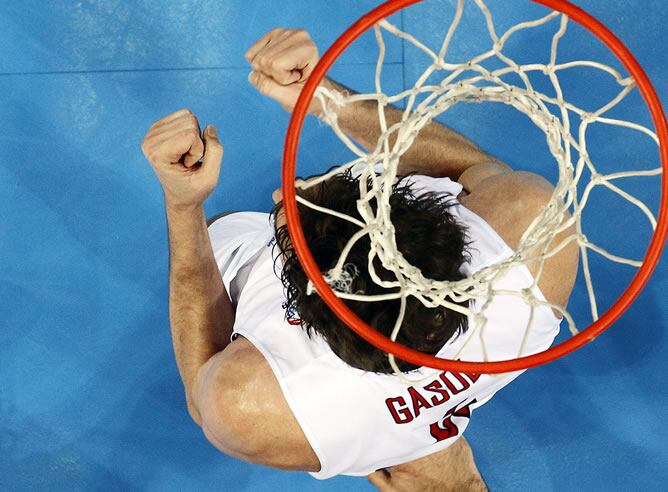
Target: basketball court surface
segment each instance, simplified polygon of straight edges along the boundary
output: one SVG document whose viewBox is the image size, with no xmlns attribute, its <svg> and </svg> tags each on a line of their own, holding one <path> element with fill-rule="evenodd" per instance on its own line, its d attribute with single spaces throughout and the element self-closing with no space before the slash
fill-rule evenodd
<svg viewBox="0 0 668 492">
<path fill-rule="evenodd" d="M 358 17 L 378 4 L 376 0 L 169 2 L 92 1 L 4 3 L 0 7 L 0 153 L 1 224 L 0 252 L 0 490 L 159 490 L 302 491 L 375 490 L 365 479 L 342 476 L 320 482 L 301 472 L 286 472 L 244 463 L 214 450 L 188 415 L 170 340 L 167 297 L 168 249 L 162 190 L 139 146 L 151 123 L 183 107 L 192 110 L 202 125 L 215 124 L 226 150 L 218 186 L 205 205 L 208 217 L 225 210 L 270 211 L 272 191 L 280 185 L 281 156 L 289 115 L 273 101 L 258 94 L 246 80 L 250 69 L 242 55 L 261 36 L 273 27 L 306 28 L 322 52 Z M 668 274 L 665 257 L 634 305 L 593 343 L 560 360 L 528 371 L 475 413 L 466 433 L 483 477 L 492 491 L 664 490 L 668 479 L 668 379 L 668 301 Z M 438 118 L 511 166 L 543 174 L 554 183 L 558 172 L 539 129 L 511 108 L 489 104 L 460 104 Z M 663 2 L 584 0 L 575 2 L 610 27 L 643 65 L 664 105 L 668 96 L 668 56 L 665 49 L 667 15 Z M 620 207 L 615 195 L 601 190 L 588 211 L 589 239 L 612 246 L 622 255 L 641 259 L 651 231 L 643 214 L 631 206 Z M 605 128 L 591 131 L 587 148 L 601 162 L 643 169 L 659 167 L 657 147 L 647 136 L 626 130 Z M 456 0 L 428 0 L 391 17 L 389 21 L 431 46 L 437 46 L 453 17 Z M 304 177 L 348 160 L 349 153 L 327 127 L 309 119 L 302 135 L 297 173 Z M 372 33 L 367 33 L 339 59 L 329 76 L 359 91 L 372 91 L 378 49 Z M 389 35 L 382 83 L 387 94 L 413 86 L 426 61 L 411 45 Z M 579 103 L 599 107 L 619 92 L 609 78 L 587 70 L 563 76 L 564 92 Z M 585 30 L 571 22 L 560 49 L 560 60 L 589 58 L 620 67 L 609 52 Z M 613 302 L 634 274 L 635 268 L 595 258 L 591 275 L 601 297 Z M 515 37 L 508 51 L 521 63 L 547 60 L 554 24 Z M 544 16 L 548 10 L 523 0 L 487 0 L 500 32 L 519 22 Z M 632 178 L 620 185 L 657 213 L 659 201 L 659 178 Z M 464 54 L 486 35 L 483 17 L 474 15 L 461 26 L 452 48 Z M 648 111 L 636 91 L 615 115 L 653 128 Z M 586 291 L 580 278 L 568 308 L 583 321 L 590 315 Z"/>
</svg>

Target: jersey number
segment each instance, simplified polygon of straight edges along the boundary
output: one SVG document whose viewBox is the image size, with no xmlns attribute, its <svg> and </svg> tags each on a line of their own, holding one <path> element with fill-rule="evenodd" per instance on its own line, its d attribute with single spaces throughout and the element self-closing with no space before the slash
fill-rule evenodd
<svg viewBox="0 0 668 492">
<path fill-rule="evenodd" d="M 459 407 L 454 407 L 447 411 L 443 418 L 439 421 L 435 422 L 430 425 L 430 432 L 437 442 L 459 435 L 459 430 L 456 424 L 452 421 L 452 417 L 461 417 L 470 418 L 471 414 L 470 406 L 476 402 L 475 399 L 470 402 Z"/>
</svg>

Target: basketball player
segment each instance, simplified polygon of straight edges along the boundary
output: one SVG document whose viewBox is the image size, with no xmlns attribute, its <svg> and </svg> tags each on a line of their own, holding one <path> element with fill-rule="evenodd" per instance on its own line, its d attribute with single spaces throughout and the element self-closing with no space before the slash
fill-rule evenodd
<svg viewBox="0 0 668 492">
<path fill-rule="evenodd" d="M 184 109 L 154 123 L 141 147 L 164 187 L 170 249 L 170 320 L 176 360 L 185 386 L 187 409 L 213 445 L 225 453 L 248 462 L 289 470 L 305 470 L 321 480 L 340 474 L 366 476 L 381 491 L 487 490 L 463 434 L 473 411 L 522 372 L 493 376 L 432 371 L 396 359 L 410 380 L 434 373 L 432 378 L 407 388 L 392 372 L 386 355 L 356 335 L 330 312 L 318 295 L 305 295 L 306 280 L 289 241 L 278 191 L 273 194 L 276 204 L 270 215 L 253 212 L 227 213 L 205 222 L 203 203 L 217 185 L 223 149 L 213 126 L 202 132 L 193 113 Z M 434 121 L 423 129 L 412 147 L 402 158 L 391 204 L 399 251 L 428 278 L 458 280 L 512 255 L 524 231 L 550 199 L 554 188 L 539 175 L 516 170 L 488 155 L 469 140 Z M 261 92 L 291 111 L 303 86 L 318 60 L 318 49 L 303 30 L 274 29 L 253 45 L 246 56 L 253 69 L 248 80 Z M 411 297 L 398 341 L 410 347 L 446 358 L 460 352 L 463 361 L 481 357 L 475 340 L 458 352 L 477 321 L 445 308 L 428 309 Z M 486 332 L 498 342 L 487 347 L 492 359 L 515 358 L 528 318 L 528 308 L 511 297 L 496 296 L 486 308 Z M 305 236 L 322 272 L 328 271 L 355 230 L 348 222 L 301 206 L 300 213 Z M 578 249 L 572 243 L 546 261 L 535 294 L 565 307 L 577 273 Z M 300 193 L 313 202 L 354 216 L 359 178 L 348 172 Z M 360 102 L 338 109 L 338 123 L 347 134 L 367 148 L 374 148 L 380 132 L 376 102 Z M 539 306 L 533 314 L 533 330 L 525 346 L 533 353 L 548 348 L 559 330 L 559 313 Z M 349 303 L 352 309 L 381 333 L 389 334 L 398 311 L 398 301 Z M 371 295 L 381 291 L 370 280 L 367 266 L 368 240 L 353 248 L 348 260 L 354 270 L 352 290 Z M 502 278 L 504 289 L 528 289 L 539 265 L 511 268 Z M 401 119 L 399 110 L 387 108 L 388 126 Z M 331 80 L 323 81 L 327 88 L 350 91 Z M 309 113 L 318 116 L 322 108 L 313 101 Z M 573 232 L 566 231 L 555 238 L 556 243 Z M 379 276 L 391 279 L 378 263 Z M 475 311 L 480 307 L 463 303 Z"/>
</svg>

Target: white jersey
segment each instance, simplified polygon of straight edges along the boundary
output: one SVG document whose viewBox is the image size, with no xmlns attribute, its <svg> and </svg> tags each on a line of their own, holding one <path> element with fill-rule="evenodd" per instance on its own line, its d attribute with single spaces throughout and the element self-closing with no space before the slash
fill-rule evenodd
<svg viewBox="0 0 668 492">
<path fill-rule="evenodd" d="M 280 260 L 275 273 L 272 252 L 274 229 L 268 213 L 240 212 L 218 219 L 209 228 L 214 254 L 226 288 L 237 311 L 232 338 L 239 334 L 247 338 L 266 358 L 278 381 L 286 400 L 321 464 L 321 470 L 310 475 L 322 480 L 337 475 L 365 476 L 379 469 L 407 462 L 439 451 L 453 444 L 468 425 L 473 410 L 489 400 L 494 393 L 517 377 L 522 371 L 497 375 L 467 375 L 422 368 L 407 374 L 410 380 L 427 379 L 407 387 L 395 374 L 376 374 L 351 367 L 336 356 L 322 337 L 316 333 L 311 340 L 301 327 L 288 322 L 283 304 L 286 300 L 279 276 Z M 497 296 L 486 308 L 485 344 L 490 361 L 516 358 L 529 318 L 529 307 L 514 296 Z M 457 202 L 449 211 L 468 227 L 472 259 L 461 268 L 466 275 L 510 257 L 514 252 L 485 221 Z M 536 307 L 524 353 L 535 353 L 549 348 L 559 330 L 560 321 L 548 307 Z M 477 333 L 474 317 L 469 317 L 469 327 L 466 333 L 449 341 L 438 353 L 438 357 L 483 361 L 481 343 L 477 334 L 462 347 L 471 334 Z M 494 287 L 518 291 L 531 286 L 533 279 L 525 265 L 508 271 L 494 282 Z M 434 191 L 458 196 L 463 186 L 449 179 L 413 176 L 415 190 Z M 543 301 L 543 294 L 534 287 L 534 294 Z M 472 301 L 471 308 L 474 312 L 480 307 Z"/>
</svg>

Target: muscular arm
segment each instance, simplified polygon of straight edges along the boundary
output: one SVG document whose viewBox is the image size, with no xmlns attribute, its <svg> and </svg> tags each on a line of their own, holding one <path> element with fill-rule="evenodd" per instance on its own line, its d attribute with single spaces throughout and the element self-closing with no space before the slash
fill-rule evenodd
<svg viewBox="0 0 668 492">
<path fill-rule="evenodd" d="M 260 92 L 275 99 L 288 111 L 292 111 L 302 89 L 318 60 L 318 50 L 306 31 L 300 30 L 274 29 L 257 41 L 245 55 L 253 69 L 248 79 Z M 415 171 L 420 174 L 436 177 L 447 177 L 461 182 L 468 191 L 479 181 L 493 174 L 509 171 L 509 167 L 493 158 L 468 139 L 439 123 L 433 121 L 423 128 L 411 147 L 402 157 L 399 167 L 400 175 Z M 338 122 L 342 130 L 368 150 L 375 148 L 380 132 L 377 103 L 373 101 L 360 101 L 343 106 L 337 110 Z M 389 105 L 386 109 L 388 126 L 401 121 L 402 111 Z M 326 79 L 320 84 L 326 88 L 349 93 L 354 92 L 331 79 Z M 309 113 L 318 115 L 321 110 L 319 102 L 314 99 L 309 108 Z"/>
<path fill-rule="evenodd" d="M 206 225 L 203 204 L 192 210 L 175 209 L 168 204 L 166 208 L 168 227 L 170 258 L 169 283 L 169 312 L 174 351 L 179 371 L 185 387 L 186 400 L 190 414 L 197 423 L 202 424 L 196 402 L 199 369 L 210 359 L 228 345 L 234 321 L 234 309 L 229 298 L 216 265 Z"/>
<path fill-rule="evenodd" d="M 403 156 L 399 165 L 399 175 L 415 171 L 420 174 L 436 177 L 446 176 L 457 181 L 468 168 L 483 163 L 493 163 L 497 166 L 505 166 L 509 171 L 510 168 L 486 153 L 470 140 L 436 121 L 432 121 L 423 128 L 413 144 Z M 345 105 L 337 111 L 338 122 L 342 130 L 367 150 L 374 149 L 381 132 L 376 101 L 361 101 Z M 403 111 L 390 105 L 385 110 L 388 127 L 401 121 Z M 332 79 L 325 79 L 321 85 L 326 88 L 350 94 L 355 92 Z M 390 144 L 394 144 L 395 134 L 390 137 Z"/>
</svg>

